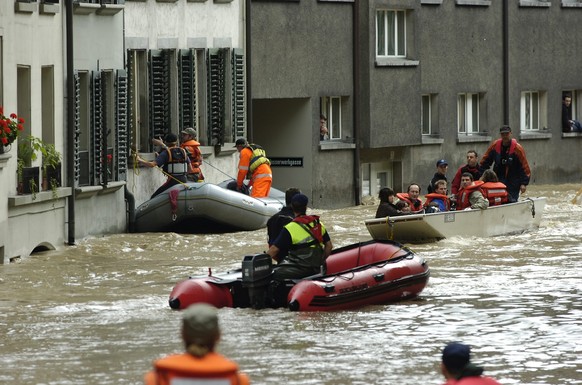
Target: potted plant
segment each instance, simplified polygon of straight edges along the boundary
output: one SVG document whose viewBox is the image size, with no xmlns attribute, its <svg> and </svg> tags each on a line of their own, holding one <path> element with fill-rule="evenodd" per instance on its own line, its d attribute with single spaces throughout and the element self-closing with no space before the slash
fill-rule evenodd
<svg viewBox="0 0 582 385">
<path fill-rule="evenodd" d="M 55 148 L 54 144 L 43 143 L 41 150 L 42 156 L 43 182 L 43 190 L 48 190 L 49 186 L 55 196 L 56 188 L 61 185 L 61 155 Z"/>
<path fill-rule="evenodd" d="M 0 106 L 0 153 L 4 153 L 4 147 L 10 146 L 16 139 L 24 129 L 24 119 L 20 118 L 13 112 L 8 118 L 4 114 L 3 108 L 4 107 Z"/>
<path fill-rule="evenodd" d="M 32 164 L 37 158 L 37 153 L 40 152 L 41 145 L 39 139 L 30 135 L 27 137 L 20 140 L 18 145 L 17 164 L 18 186 L 18 193 L 23 194 L 38 193 L 39 182 L 38 184 L 39 176 L 39 167 L 33 167 Z"/>
</svg>

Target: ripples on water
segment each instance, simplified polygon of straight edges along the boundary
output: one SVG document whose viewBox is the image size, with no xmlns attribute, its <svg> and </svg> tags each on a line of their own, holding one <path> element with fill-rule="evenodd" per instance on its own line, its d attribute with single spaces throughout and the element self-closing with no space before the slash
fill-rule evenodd
<svg viewBox="0 0 582 385">
<path fill-rule="evenodd" d="M 537 232 L 513 236 L 480 239 L 452 238 L 433 244 L 411 247 L 428 260 L 433 275 L 421 297 L 407 302 L 332 313 L 295 313 L 283 310 L 220 309 L 223 337 L 218 350 L 235 360 L 251 377 L 253 384 L 442 384 L 438 367 L 440 351 L 449 340 L 460 340 L 473 345 L 473 359 L 504 384 L 582 384 L 582 349 L 581 260 L 582 206 L 569 204 L 579 186 L 543 186 L 531 188 L 530 195 L 549 197 L 541 229 Z M 29 384 L 140 384 L 153 359 L 182 349 L 178 333 L 181 313 L 170 310 L 166 302 L 172 286 L 184 277 L 237 267 L 243 255 L 265 250 L 265 230 L 253 232 L 219 235 L 127 234 L 84 240 L 66 250 L 35 255 L 17 264 L 0 266 L 0 366 L 0 383 Z M 317 212 L 327 224 L 336 247 L 369 239 L 362 220 L 374 215 L 375 207 L 361 207 Z"/>
</svg>

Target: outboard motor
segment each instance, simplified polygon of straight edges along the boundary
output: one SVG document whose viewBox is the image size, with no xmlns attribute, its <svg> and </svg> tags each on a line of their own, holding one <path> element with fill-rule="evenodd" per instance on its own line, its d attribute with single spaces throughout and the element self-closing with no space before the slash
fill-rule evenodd
<svg viewBox="0 0 582 385">
<path fill-rule="evenodd" d="M 261 309 L 266 306 L 268 289 L 271 280 L 272 270 L 272 262 L 271 257 L 267 254 L 256 254 L 243 257 L 242 268 L 242 286 L 248 289 L 251 308 L 257 309 Z"/>
</svg>

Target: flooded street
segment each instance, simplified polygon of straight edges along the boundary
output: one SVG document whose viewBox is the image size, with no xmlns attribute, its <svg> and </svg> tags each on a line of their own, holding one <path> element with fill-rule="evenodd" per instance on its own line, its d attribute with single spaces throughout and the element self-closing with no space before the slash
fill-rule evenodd
<svg viewBox="0 0 582 385">
<path fill-rule="evenodd" d="M 439 371 L 440 351 L 449 340 L 460 340 L 473 346 L 473 360 L 503 384 L 582 384 L 582 205 L 570 203 L 580 185 L 531 186 L 527 195 L 548 197 L 540 231 L 518 235 L 492 238 L 455 238 L 411 248 L 425 258 L 432 270 L 427 289 L 416 300 L 343 312 L 299 313 L 283 310 L 221 309 L 219 313 L 223 334 L 218 351 L 235 360 L 250 377 L 252 384 L 440 384 L 444 381 Z M 266 250 L 266 230 L 217 235 L 123 234 L 79 241 L 77 245 L 58 252 L 39 253 L 14 264 L 0 265 L 0 384 L 141 384 L 144 373 L 151 368 L 152 359 L 183 350 L 179 337 L 180 313 L 168 308 L 168 296 L 174 284 L 190 275 L 201 275 L 239 267 L 243 256 Z M 362 220 L 373 217 L 377 206 L 362 206 L 339 210 L 317 211 L 328 228 L 335 247 L 370 239 Z"/>
</svg>

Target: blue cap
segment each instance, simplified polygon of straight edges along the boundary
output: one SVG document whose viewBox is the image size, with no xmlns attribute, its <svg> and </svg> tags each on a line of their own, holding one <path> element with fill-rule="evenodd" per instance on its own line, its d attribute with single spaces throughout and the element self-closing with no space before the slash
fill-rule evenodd
<svg viewBox="0 0 582 385">
<path fill-rule="evenodd" d="M 459 370 L 465 367 L 469 363 L 470 359 L 470 346 L 456 342 L 453 342 L 446 345 L 442 352 L 442 361 L 446 368 L 452 370 Z"/>
<path fill-rule="evenodd" d="M 291 204 L 293 205 L 304 206 L 306 207 L 308 203 L 308 197 L 305 195 L 300 193 L 295 195 L 294 195 L 292 199 L 291 200 Z"/>
<path fill-rule="evenodd" d="M 443 165 L 448 166 L 448 162 L 444 159 L 441 159 L 437 161 L 436 166 L 439 167 Z"/>
</svg>

